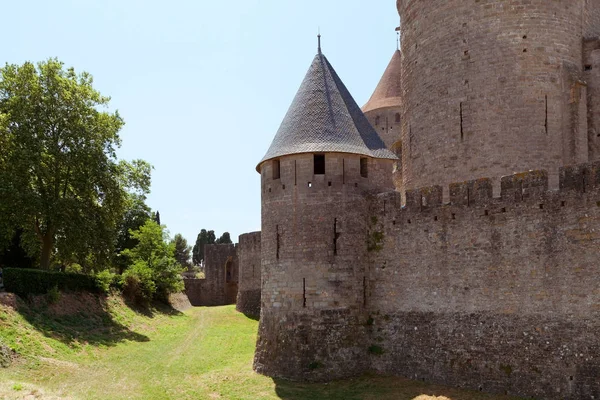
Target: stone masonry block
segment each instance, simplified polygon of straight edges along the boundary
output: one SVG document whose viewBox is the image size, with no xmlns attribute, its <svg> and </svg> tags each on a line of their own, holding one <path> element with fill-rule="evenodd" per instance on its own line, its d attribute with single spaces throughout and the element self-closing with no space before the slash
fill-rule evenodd
<svg viewBox="0 0 600 400">
<path fill-rule="evenodd" d="M 559 186 L 561 191 L 572 191 L 585 192 L 590 190 L 595 187 L 600 187 L 600 162 L 597 162 L 591 163 L 561 167 L 559 171 L 559 177 L 560 181 Z"/>
<path fill-rule="evenodd" d="M 486 203 L 493 195 L 493 189 L 491 180 L 488 178 L 484 178 L 480 179 L 450 184 L 450 200 L 453 205 L 466 205 L 468 206 L 476 204 Z"/>
<path fill-rule="evenodd" d="M 502 177 L 501 180 L 501 197 L 506 200 L 521 201 L 531 198 L 535 198 L 544 194 L 548 191 L 548 173 L 544 170 L 535 170 Z"/>
<path fill-rule="evenodd" d="M 410 210 L 422 210 L 428 208 L 440 206 L 442 204 L 443 194 L 443 190 L 441 186 L 433 186 L 412 190 L 406 190 L 406 207 Z"/>
</svg>

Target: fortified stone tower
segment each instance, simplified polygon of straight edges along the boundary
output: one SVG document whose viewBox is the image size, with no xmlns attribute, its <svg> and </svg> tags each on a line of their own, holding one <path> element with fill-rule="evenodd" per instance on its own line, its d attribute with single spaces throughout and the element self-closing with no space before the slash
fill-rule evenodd
<svg viewBox="0 0 600 400">
<path fill-rule="evenodd" d="M 363 371 L 366 365 L 364 345 L 361 341 L 364 323 L 365 285 L 365 272 L 367 248 L 366 233 L 368 222 L 366 193 L 393 190 L 391 174 L 396 156 L 387 149 L 321 51 L 321 46 L 269 149 L 257 168 L 261 175 L 262 211 L 261 251 L 262 271 L 262 294 L 260 327 L 254 366 L 257 371 L 266 375 L 305 380 L 322 380 L 354 375 Z"/>
<path fill-rule="evenodd" d="M 550 183 L 553 188 L 559 184 L 556 172 L 560 166 L 582 162 L 597 157 L 597 134 L 588 133 L 588 125 L 600 118 L 598 110 L 588 110 L 587 78 L 599 79 L 600 75 L 585 72 L 592 69 L 593 59 L 584 67 L 583 41 L 597 37 L 600 30 L 600 0 L 487 0 L 475 1 L 453 0 L 396 0 L 401 19 L 403 107 L 402 115 L 403 177 L 407 189 L 466 180 L 483 176 L 498 177 L 518 171 L 541 169 L 551 170 Z"/>
<path fill-rule="evenodd" d="M 401 131 L 401 123 L 402 101 L 401 92 L 402 88 L 401 83 L 401 53 L 398 49 L 394 54 L 379 83 L 369 101 L 364 105 L 362 109 L 371 124 L 386 144 L 387 148 L 393 151 L 400 159 L 394 169 L 394 181 L 397 189 L 401 190 L 402 186 L 401 161 L 402 150 Z"/>
</svg>

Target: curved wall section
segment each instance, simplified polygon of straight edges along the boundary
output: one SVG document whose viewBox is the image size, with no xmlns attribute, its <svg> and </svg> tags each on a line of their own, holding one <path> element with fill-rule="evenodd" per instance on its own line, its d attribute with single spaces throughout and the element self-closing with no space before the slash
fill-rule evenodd
<svg viewBox="0 0 600 400">
<path fill-rule="evenodd" d="M 368 177 L 361 176 L 361 156 L 338 153 L 325 153 L 325 174 L 315 174 L 314 154 L 299 154 L 265 162 L 261 165 L 262 183 L 262 228 L 261 232 L 262 286 L 261 317 L 254 367 L 258 372 L 271 376 L 314 381 L 335 379 L 361 373 L 366 369 L 367 357 L 361 339 L 364 332 L 365 276 L 364 264 L 367 252 L 365 236 L 368 222 L 366 192 L 387 188 L 392 189 L 391 171 L 393 160 L 380 160 L 368 159 Z"/>
<path fill-rule="evenodd" d="M 520 0 L 510 1 L 482 0 L 477 2 L 460 0 L 405 0 L 397 2 L 401 20 L 402 45 L 403 113 L 402 117 L 403 179 L 407 189 L 467 180 L 483 176 L 498 177 L 522 170 L 543 169 L 555 171 L 562 165 L 587 161 L 587 129 L 585 84 L 582 80 L 582 41 L 585 24 L 590 32 L 592 13 L 588 13 L 587 5 L 598 0 Z M 551 186 L 556 187 L 559 179 L 556 174 L 551 177 Z"/>
</svg>

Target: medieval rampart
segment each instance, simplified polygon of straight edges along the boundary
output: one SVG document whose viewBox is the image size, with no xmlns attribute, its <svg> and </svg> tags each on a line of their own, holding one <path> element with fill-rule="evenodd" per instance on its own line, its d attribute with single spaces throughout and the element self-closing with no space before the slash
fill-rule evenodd
<svg viewBox="0 0 600 400">
<path fill-rule="evenodd" d="M 205 279 L 184 279 L 185 289 L 190 302 L 194 306 L 216 306 L 236 303 L 238 284 L 238 260 L 236 246 L 232 244 L 220 244 L 218 245 L 205 245 Z"/>
<path fill-rule="evenodd" d="M 548 174 L 541 170 L 501 178 L 501 198 L 492 198 L 492 181 L 485 179 L 450 185 L 450 204 L 442 204 L 442 187 L 433 187 L 406 192 L 405 208 L 398 193 L 379 194 L 371 202 L 369 240 L 372 245 L 365 274 L 368 284 L 365 290 L 368 342 L 372 369 L 381 373 L 399 375 L 456 386 L 549 399 L 581 399 L 600 398 L 600 289 L 598 285 L 600 244 L 600 162 L 560 169 L 560 191 L 548 191 Z"/>
<path fill-rule="evenodd" d="M 244 234 L 239 236 L 239 241 L 237 249 L 239 264 L 239 279 L 236 309 L 248 316 L 256 318 L 260 317 L 261 287 L 261 232 L 255 232 Z"/>
</svg>

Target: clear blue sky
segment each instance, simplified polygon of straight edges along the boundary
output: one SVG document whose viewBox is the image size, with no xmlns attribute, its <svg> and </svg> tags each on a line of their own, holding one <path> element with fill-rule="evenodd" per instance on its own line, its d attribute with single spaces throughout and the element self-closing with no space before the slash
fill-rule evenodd
<svg viewBox="0 0 600 400">
<path fill-rule="evenodd" d="M 78 71 L 88 71 L 94 76 L 96 89 L 112 98 L 111 109 L 118 109 L 127 124 L 121 132 L 123 144 L 118 157 L 129 160 L 141 157 L 153 164 L 152 190 L 147 203 L 160 213 L 171 234 L 182 233 L 192 245 L 200 228 L 213 229 L 217 235 L 229 230 L 235 242 L 239 234 L 260 229 L 260 176 L 254 169 L 270 144 L 317 50 L 316 29 L 321 28 L 324 52 L 361 107 L 368 100 L 396 47 L 395 28 L 399 23 L 394 0 L 298 1 L 276 0 L 235 0 L 231 1 L 181 0 L 164 1 L 144 0 L 21 0 L 3 2 L 0 29 L 0 63 L 20 63 L 56 57 Z"/>
</svg>

